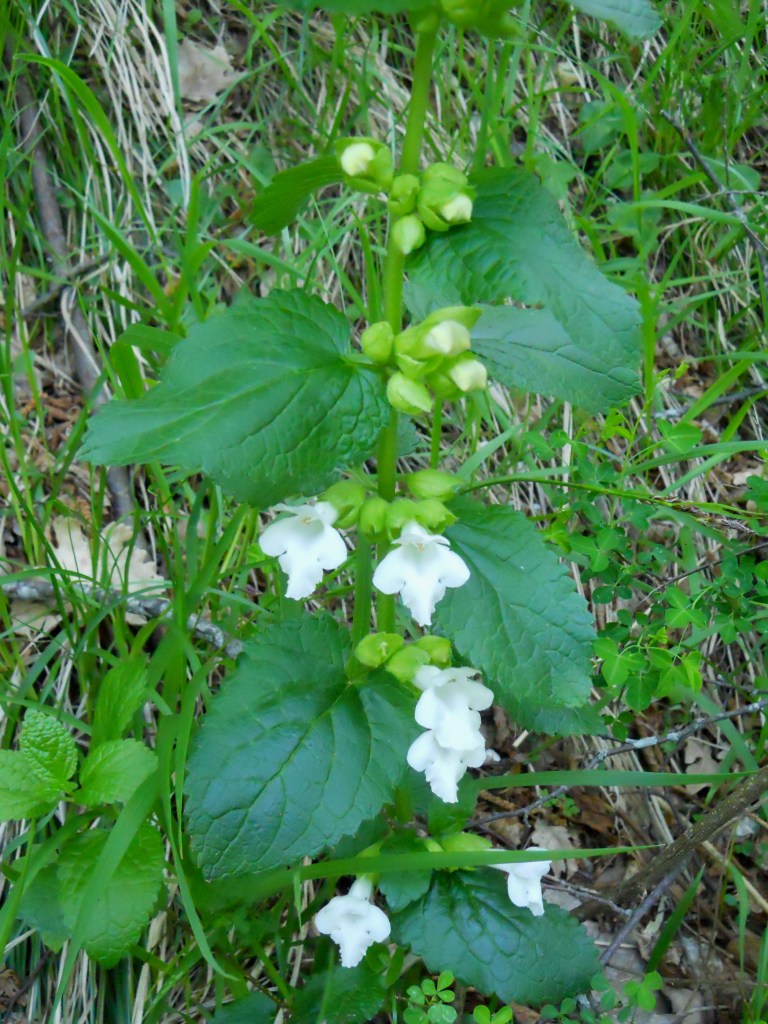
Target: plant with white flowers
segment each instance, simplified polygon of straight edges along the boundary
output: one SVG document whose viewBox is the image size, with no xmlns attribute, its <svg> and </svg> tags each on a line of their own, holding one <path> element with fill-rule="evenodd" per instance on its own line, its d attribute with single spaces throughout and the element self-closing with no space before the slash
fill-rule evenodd
<svg viewBox="0 0 768 1024">
<path fill-rule="evenodd" d="M 189 749 L 184 788 L 189 847 L 218 906 L 218 884 L 245 876 L 241 892 L 292 894 L 280 912 L 301 916 L 304 959 L 315 949 L 320 992 L 335 993 L 328 938 L 339 946 L 342 967 L 356 973 L 347 988 L 374 992 L 358 1018 L 374 1016 L 392 981 L 371 987 L 371 976 L 398 977 L 397 946 L 408 948 L 434 971 L 451 971 L 464 983 L 519 1003 L 555 1002 L 586 989 L 597 965 L 593 944 L 576 920 L 542 900 L 541 878 L 550 866 L 541 854 L 522 864 L 520 851 L 498 850 L 472 831 L 473 807 L 483 785 L 518 784 L 519 774 L 502 775 L 512 748 L 492 743 L 493 705 L 521 730 L 553 736 L 597 731 L 602 719 L 590 702 L 592 625 L 585 602 L 554 550 L 488 471 L 492 463 L 515 470 L 514 430 L 464 459 L 463 438 L 444 433 L 447 419 L 494 429 L 494 405 L 505 385 L 553 396 L 593 413 L 607 410 L 635 394 L 639 345 L 638 305 L 581 251 L 557 205 L 532 173 L 520 166 L 488 167 L 484 121 L 478 151 L 431 162 L 422 154 L 436 48 L 451 25 L 501 38 L 516 26 L 507 4 L 450 0 L 317 0 L 312 6 L 342 14 L 409 12 L 416 48 L 405 134 L 347 135 L 298 167 L 281 170 L 256 198 L 250 219 L 255 234 L 279 235 L 310 196 L 330 185 L 354 196 L 356 215 L 347 228 L 364 225 L 365 278 L 342 311 L 312 293 L 311 275 L 301 289 L 240 296 L 231 306 L 189 326 L 187 337 L 175 343 L 157 384 L 140 397 L 112 402 L 96 415 L 85 442 L 83 457 L 104 464 L 161 462 L 198 474 L 259 512 L 259 544 L 249 548 L 259 610 L 241 656 L 216 687 Z M 342 873 L 360 876 L 345 895 L 333 895 L 333 885 L 298 892 L 301 880 L 338 879 Z M 614 3 L 590 0 L 590 11 L 623 18 Z M 187 745 L 178 742 L 179 785 Z M 443 143 L 434 132 L 427 152 Z"/>
</svg>

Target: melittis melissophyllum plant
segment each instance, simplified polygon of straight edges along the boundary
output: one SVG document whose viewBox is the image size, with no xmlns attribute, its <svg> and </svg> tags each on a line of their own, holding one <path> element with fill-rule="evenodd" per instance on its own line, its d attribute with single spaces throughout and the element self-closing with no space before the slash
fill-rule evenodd
<svg viewBox="0 0 768 1024">
<path fill-rule="evenodd" d="M 189 847 L 208 883 L 255 874 L 264 893 L 308 859 L 329 858 L 312 877 L 338 878 L 332 857 L 342 841 L 351 887 L 335 896 L 329 886 L 314 906 L 315 935 L 330 935 L 348 971 L 389 970 L 378 943 L 410 948 L 433 971 L 449 971 L 480 991 L 522 1003 L 554 1002 L 585 989 L 598 966 L 593 946 L 577 921 L 542 899 L 541 879 L 553 854 L 541 850 L 493 851 L 488 840 L 465 830 L 482 784 L 471 772 L 500 760 L 482 736 L 481 714 L 496 702 L 520 728 L 552 736 L 595 732 L 602 722 L 590 699 L 592 628 L 587 608 L 564 567 L 524 515 L 507 504 L 485 503 L 471 468 L 441 457 L 445 409 L 486 402 L 488 380 L 554 397 L 591 412 L 604 412 L 637 392 L 639 317 L 634 299 L 601 274 L 573 237 L 554 202 L 533 174 L 515 165 L 489 167 L 470 175 L 450 161 L 427 161 L 421 154 L 435 49 L 447 25 L 500 37 L 520 32 L 514 11 L 499 1 L 330 0 L 316 5 L 336 14 L 408 13 L 415 38 L 412 90 L 403 136 L 336 138 L 324 154 L 279 173 L 254 203 L 253 224 L 268 235 L 291 223 L 310 194 L 329 185 L 358 192 L 384 213 L 385 234 L 366 250 L 382 257 L 367 260 L 368 322 L 354 323 L 310 290 L 272 291 L 264 299 L 241 293 L 229 308 L 195 324 L 175 343 L 158 382 L 139 397 L 110 402 L 92 421 L 81 455 L 95 464 L 160 463 L 205 475 L 223 492 L 264 512 L 260 544 L 269 585 L 256 631 L 213 697 L 189 751 L 184 791 Z M 582 0 L 573 5 L 638 37 L 656 29 L 655 15 L 645 0 L 622 4 Z M 352 622 L 347 623 L 329 586 L 339 581 L 352 588 Z M 367 1012 L 383 997 L 377 985 Z"/>
</svg>

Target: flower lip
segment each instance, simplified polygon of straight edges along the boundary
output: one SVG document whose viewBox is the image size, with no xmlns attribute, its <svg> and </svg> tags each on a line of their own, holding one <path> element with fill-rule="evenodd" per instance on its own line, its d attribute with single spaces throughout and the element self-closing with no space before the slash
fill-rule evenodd
<svg viewBox="0 0 768 1024">
<path fill-rule="evenodd" d="M 335 507 L 329 501 L 296 506 L 276 505 L 275 510 L 291 514 L 272 523 L 262 533 L 258 543 L 264 553 L 278 558 L 279 563 L 288 576 L 287 598 L 297 600 L 309 597 L 321 580 L 324 572 L 338 568 L 347 557 L 347 548 L 342 536 L 332 525 L 339 516 Z"/>
<path fill-rule="evenodd" d="M 418 624 L 423 627 L 431 624 L 433 611 L 438 601 L 442 599 L 447 589 L 462 586 L 469 578 L 469 569 L 460 557 L 450 550 L 449 540 L 441 536 L 430 534 L 413 520 L 405 524 L 398 539 L 394 541 L 395 549 L 389 552 L 379 564 L 373 576 L 373 585 L 382 592 L 388 594 L 399 593 Z"/>
<path fill-rule="evenodd" d="M 507 887 L 510 900 L 517 907 L 529 909 L 534 916 L 542 916 L 544 912 L 544 906 L 541 882 L 542 877 L 548 873 L 551 867 L 551 861 L 530 861 L 491 865 L 507 873 Z M 545 852 L 541 847 L 529 847 L 530 852 Z"/>
<path fill-rule="evenodd" d="M 370 880 L 364 877 L 356 880 L 346 895 L 335 897 L 315 915 L 315 925 L 320 933 L 329 935 L 339 947 L 342 967 L 354 967 L 359 964 L 368 948 L 375 942 L 383 941 L 390 935 L 390 923 L 385 913 L 370 902 L 372 887 Z"/>
</svg>

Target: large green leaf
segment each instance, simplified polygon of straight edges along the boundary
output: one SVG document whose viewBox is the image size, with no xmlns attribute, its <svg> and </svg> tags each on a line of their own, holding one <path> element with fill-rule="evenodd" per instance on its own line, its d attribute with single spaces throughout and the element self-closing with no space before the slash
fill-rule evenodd
<svg viewBox="0 0 768 1024">
<path fill-rule="evenodd" d="M 108 671 L 99 684 L 97 694 L 91 734 L 91 751 L 107 741 L 120 739 L 129 726 L 135 714 L 146 700 L 147 681 L 146 657 L 131 657 L 120 662 Z"/>
<path fill-rule="evenodd" d="M 271 1024 L 277 1015 L 278 1007 L 268 996 L 260 992 L 253 992 L 245 997 L 224 1006 L 215 1013 L 211 1024 Z"/>
<path fill-rule="evenodd" d="M 600 719 L 587 704 L 590 692 L 590 664 L 593 630 L 587 607 L 559 559 L 544 543 L 524 515 L 507 506 L 486 506 L 464 499 L 450 505 L 459 519 L 446 533 L 452 547 L 470 568 L 470 579 L 463 587 L 448 591 L 435 610 L 436 629 L 450 638 L 466 662 L 484 672 L 497 700 L 524 727 L 552 734 L 596 731 Z"/>
<path fill-rule="evenodd" d="M 259 228 L 267 234 L 275 234 L 294 219 L 302 205 L 312 193 L 326 186 L 344 180 L 339 162 L 334 155 L 316 159 L 287 169 L 276 174 L 269 185 L 258 195 L 253 205 L 250 219 Z"/>
<path fill-rule="evenodd" d="M 660 27 L 661 21 L 659 15 L 649 0 L 569 0 L 573 7 L 582 12 L 597 18 L 610 22 L 631 38 L 641 38 L 651 35 Z"/>
<path fill-rule="evenodd" d="M 316 494 L 335 478 L 339 466 L 366 458 L 389 415 L 382 382 L 348 357 L 349 328 L 344 317 L 331 306 L 302 292 L 274 292 L 264 299 L 246 298 L 222 313 L 192 327 L 188 337 L 176 345 L 164 369 L 162 382 L 137 400 L 111 402 L 91 421 L 81 455 L 92 462 L 110 464 L 153 461 L 178 464 L 190 471 L 202 470 L 234 496 L 263 507 L 294 494 Z"/>
<path fill-rule="evenodd" d="M 471 223 L 442 234 L 435 233 L 409 263 L 408 305 L 418 318 L 433 309 L 462 302 L 498 304 L 509 297 L 530 308 L 527 316 L 514 315 L 520 311 L 485 313 L 478 326 L 478 337 L 496 363 L 495 371 L 523 384 L 520 368 L 521 356 L 503 354 L 506 344 L 539 351 L 536 359 L 529 362 L 523 387 L 583 402 L 586 386 L 601 374 L 595 358 L 599 355 L 604 379 L 600 399 L 589 403 L 593 408 L 628 397 L 636 389 L 631 386 L 641 356 L 638 305 L 620 288 L 606 279 L 582 250 L 567 227 L 556 204 L 534 176 L 519 168 L 484 170 L 472 181 L 478 191 Z M 573 383 L 565 371 L 572 363 Z"/>
<path fill-rule="evenodd" d="M 515 1001 L 526 1006 L 558 1001 L 588 990 L 590 980 L 599 968 L 595 947 L 582 927 L 559 908 L 547 905 L 544 916 L 535 918 L 528 909 L 514 907 L 508 899 L 505 880 L 500 872 L 482 869 L 477 871 L 435 872 L 429 892 L 421 899 L 392 914 L 393 937 L 423 958 L 432 974 L 449 969 L 463 982 L 486 994 L 495 993 L 505 1002 Z"/>
<path fill-rule="evenodd" d="M 91 751 L 85 761 L 80 774 L 81 789 L 74 794 L 74 801 L 89 807 L 110 803 L 127 801 L 136 789 L 157 767 L 157 755 L 140 741 L 128 740 L 108 740 Z"/>
<path fill-rule="evenodd" d="M 40 870 L 24 891 L 19 908 L 19 916 L 27 926 L 36 929 L 45 945 L 55 952 L 59 952 L 71 934 L 65 924 L 59 898 L 58 869 L 54 863 Z"/>
<path fill-rule="evenodd" d="M 473 331 L 472 347 L 484 361 L 491 376 L 505 385 L 562 398 L 588 410 L 598 412 L 627 401 L 638 391 L 636 362 L 635 358 L 606 367 L 605 354 L 593 337 L 587 337 L 576 343 L 557 319 L 547 310 L 499 306 L 487 307 Z"/>
<path fill-rule="evenodd" d="M 205 876 L 211 879 L 274 868 L 314 854 L 356 830 L 362 821 L 375 815 L 392 796 L 395 786 L 404 773 L 407 747 L 416 734 L 412 701 L 387 673 L 382 672 L 352 686 L 344 675 L 344 660 L 348 653 L 348 633 L 328 617 L 303 618 L 272 626 L 248 643 L 236 668 L 214 699 L 192 749 L 186 790 L 191 841 Z"/>
<path fill-rule="evenodd" d="M 293 1020 L 315 1024 L 357 1024 L 372 1019 L 384 1002 L 387 991 L 384 966 L 379 961 L 376 950 L 372 950 L 358 967 L 350 968 L 341 968 L 313 975 L 297 993 L 292 1003 Z"/>
<path fill-rule="evenodd" d="M 106 966 L 113 966 L 138 939 L 149 919 L 160 894 L 163 882 L 164 852 L 161 836 L 150 824 L 144 824 L 138 831 L 99 900 L 88 911 L 79 934 L 88 955 Z M 93 829 L 77 836 L 62 848 L 58 865 L 59 898 L 64 922 L 71 935 L 81 913 L 84 892 L 109 836 L 105 829 Z"/>
</svg>

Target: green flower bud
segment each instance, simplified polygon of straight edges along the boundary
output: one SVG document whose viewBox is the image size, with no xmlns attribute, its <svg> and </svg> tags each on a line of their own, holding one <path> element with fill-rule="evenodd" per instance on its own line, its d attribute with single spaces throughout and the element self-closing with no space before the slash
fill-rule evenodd
<svg viewBox="0 0 768 1024">
<path fill-rule="evenodd" d="M 451 401 L 459 399 L 462 395 L 461 391 L 445 370 L 441 370 L 431 374 L 427 379 L 430 390 L 440 399 Z"/>
<path fill-rule="evenodd" d="M 450 666 L 452 659 L 452 647 L 450 641 L 445 638 L 432 635 L 425 635 L 415 642 L 414 646 L 425 651 L 428 655 L 430 664 L 434 665 L 440 668 L 446 668 Z"/>
<path fill-rule="evenodd" d="M 435 469 L 424 469 L 404 476 L 404 482 L 411 494 L 418 498 L 436 498 L 442 501 L 454 495 L 461 483 L 458 477 Z"/>
<path fill-rule="evenodd" d="M 387 532 L 391 535 L 399 534 L 406 523 L 416 520 L 417 503 L 409 499 L 401 498 L 397 498 L 388 507 L 386 522 Z"/>
<path fill-rule="evenodd" d="M 393 160 L 391 152 L 386 145 L 372 138 L 360 137 L 339 139 L 334 145 L 339 164 L 346 177 L 347 184 L 360 191 L 374 193 L 388 190 L 393 180 Z"/>
<path fill-rule="evenodd" d="M 429 656 L 425 651 L 412 645 L 402 648 L 391 657 L 384 667 L 402 683 L 411 683 L 416 672 L 419 668 L 429 663 Z"/>
<path fill-rule="evenodd" d="M 392 354 L 394 341 L 394 331 L 388 322 L 381 321 L 371 325 L 363 331 L 360 340 L 362 350 L 372 362 L 384 364 L 388 362 Z"/>
<path fill-rule="evenodd" d="M 508 13 L 511 0 L 441 0 L 441 5 L 445 14 L 453 23 L 462 28 L 469 28 L 491 37 L 508 37 L 518 33 L 518 25 Z"/>
<path fill-rule="evenodd" d="M 368 499 L 362 504 L 358 520 L 358 527 L 362 533 L 375 539 L 383 539 L 386 535 L 386 520 L 389 504 L 382 498 L 377 496 Z"/>
<path fill-rule="evenodd" d="M 416 215 L 407 215 L 396 221 L 392 228 L 392 237 L 394 246 L 404 255 L 408 255 L 423 245 L 426 239 L 426 232 L 422 222 Z"/>
<path fill-rule="evenodd" d="M 357 646 L 354 653 L 358 660 L 363 664 L 369 667 L 374 668 L 381 666 L 398 650 L 403 647 L 405 640 L 397 634 L 383 633 L 374 633 L 364 638 Z"/>
<path fill-rule="evenodd" d="M 449 377 L 462 393 L 466 393 L 477 390 L 483 390 L 487 385 L 487 370 L 481 361 L 472 358 L 457 362 L 448 372 Z"/>
<path fill-rule="evenodd" d="M 455 356 L 469 349 L 471 344 L 470 334 L 466 327 L 454 320 L 446 320 L 429 329 L 423 337 L 422 342 L 427 349 L 445 356 Z"/>
<path fill-rule="evenodd" d="M 415 505 L 414 511 L 416 520 L 419 524 L 432 533 L 440 533 L 456 522 L 456 516 L 439 500 L 433 498 L 420 500 Z"/>
<path fill-rule="evenodd" d="M 418 381 L 409 379 L 401 371 L 392 375 L 387 384 L 387 397 L 391 405 L 397 410 L 414 416 L 429 412 L 433 404 L 433 399 L 425 386 Z"/>
<path fill-rule="evenodd" d="M 475 192 L 469 185 L 466 175 L 446 163 L 432 164 L 424 173 L 422 186 L 417 197 L 417 209 L 423 221 L 431 230 L 446 231 L 455 224 L 463 223 L 471 219 L 472 208 Z"/>
<path fill-rule="evenodd" d="M 439 11 L 429 9 L 425 11 L 420 11 L 410 14 L 409 19 L 411 23 L 411 27 L 414 33 L 422 33 L 433 32 L 438 28 L 440 21 L 440 15 Z"/>
<path fill-rule="evenodd" d="M 455 306 L 437 310 L 431 314 L 421 323 L 412 325 L 396 336 L 394 344 L 395 356 L 399 364 L 407 358 L 420 361 L 425 364 L 420 376 L 440 369 L 444 359 L 457 356 L 470 348 L 470 331 L 481 315 L 483 310 L 478 307 Z M 408 370 L 403 367 L 403 371 L 409 376 Z"/>
<path fill-rule="evenodd" d="M 453 852 L 457 853 L 485 851 L 493 849 L 492 843 L 487 839 L 481 836 L 474 834 L 462 832 L 441 836 L 440 841 L 442 847 L 445 852 Z M 465 867 L 460 870 L 475 870 L 475 868 L 469 867 Z"/>
<path fill-rule="evenodd" d="M 389 193 L 388 209 L 395 217 L 402 217 L 412 213 L 416 207 L 416 199 L 420 185 L 419 177 L 408 173 L 394 177 Z"/>
<path fill-rule="evenodd" d="M 334 525 L 335 527 L 346 528 L 355 524 L 366 495 L 365 489 L 362 485 L 351 480 L 342 480 L 333 485 L 323 493 L 322 500 L 329 502 L 337 510 L 338 518 Z"/>
</svg>

